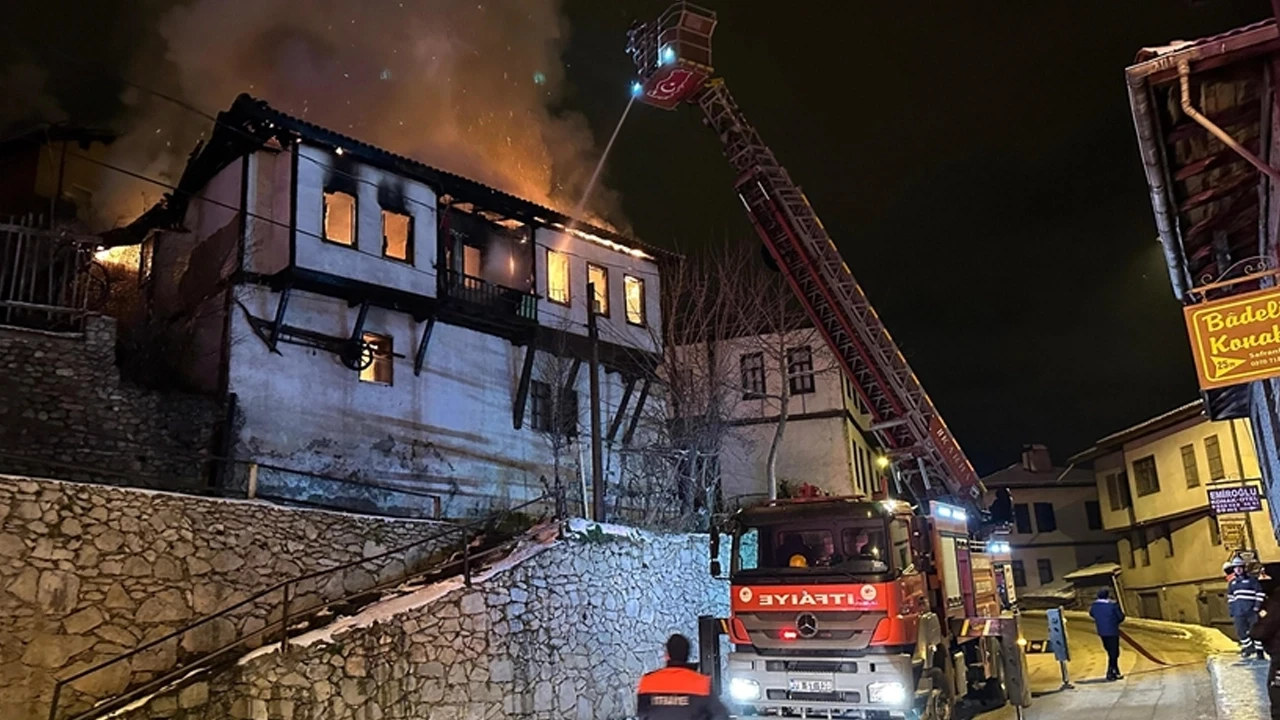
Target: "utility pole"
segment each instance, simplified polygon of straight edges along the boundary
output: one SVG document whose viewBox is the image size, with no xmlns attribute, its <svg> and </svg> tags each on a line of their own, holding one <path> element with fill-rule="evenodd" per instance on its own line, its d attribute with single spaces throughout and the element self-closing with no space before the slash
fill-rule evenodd
<svg viewBox="0 0 1280 720">
<path fill-rule="evenodd" d="M 594 283 L 588 283 L 587 295 L 588 299 L 588 332 L 590 348 L 589 378 L 591 437 L 592 491 L 592 519 L 597 522 L 604 522 L 605 500 L 602 466 L 600 406 L 598 334 L 595 287 Z"/>
</svg>

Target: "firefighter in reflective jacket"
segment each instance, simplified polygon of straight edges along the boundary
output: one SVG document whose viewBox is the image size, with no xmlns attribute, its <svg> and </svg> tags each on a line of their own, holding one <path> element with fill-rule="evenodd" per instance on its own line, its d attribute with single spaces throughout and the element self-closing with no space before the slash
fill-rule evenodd
<svg viewBox="0 0 1280 720">
<path fill-rule="evenodd" d="M 1227 599 L 1229 613 L 1233 620 L 1237 636 L 1240 641 L 1240 652 L 1244 657 L 1255 653 L 1259 659 L 1263 658 L 1263 643 L 1250 639 L 1250 631 L 1257 620 L 1259 610 L 1265 598 L 1260 582 L 1248 574 L 1245 561 L 1239 557 L 1235 557 L 1229 563 L 1232 574 L 1227 587 Z"/>
<path fill-rule="evenodd" d="M 688 640 L 680 634 L 674 634 L 668 640 L 666 646 L 667 667 L 644 675 L 639 684 L 637 698 L 638 717 L 642 720 L 729 720 L 728 709 L 711 693 L 711 679 L 688 667 L 690 646 Z"/>
</svg>

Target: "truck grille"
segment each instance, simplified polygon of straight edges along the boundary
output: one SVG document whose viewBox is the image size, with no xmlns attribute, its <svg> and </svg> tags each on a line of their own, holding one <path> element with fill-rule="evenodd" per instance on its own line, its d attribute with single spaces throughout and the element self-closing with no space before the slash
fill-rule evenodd
<svg viewBox="0 0 1280 720">
<path fill-rule="evenodd" d="M 823 661 L 791 661 L 771 660 L 766 662 L 766 669 L 770 672 L 806 672 L 839 673 L 858 673 L 858 666 L 856 662 Z"/>
<path fill-rule="evenodd" d="M 820 702 L 849 703 L 856 704 L 861 702 L 860 693 L 855 691 L 839 691 L 826 693 L 816 692 L 791 692 L 780 689 L 770 689 L 765 693 L 768 700 L 789 700 L 805 702 Z"/>
</svg>

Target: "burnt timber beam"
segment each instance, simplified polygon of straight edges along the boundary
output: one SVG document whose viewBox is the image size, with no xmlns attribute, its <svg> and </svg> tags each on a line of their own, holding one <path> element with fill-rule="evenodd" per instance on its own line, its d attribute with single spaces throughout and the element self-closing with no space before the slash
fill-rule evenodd
<svg viewBox="0 0 1280 720">
<path fill-rule="evenodd" d="M 607 435 L 607 441 L 613 442 L 621 425 L 627 409 L 638 378 L 632 377 L 627 379 L 625 386 L 623 395 L 610 425 Z"/>
<path fill-rule="evenodd" d="M 268 345 L 271 353 L 281 354 L 277 348 L 281 328 L 283 323 L 291 293 L 291 286 L 286 285 L 282 290 L 277 306 L 274 321 L 271 327 L 268 340 Z"/>
<path fill-rule="evenodd" d="M 526 348 L 526 352 L 523 362 L 517 391 L 513 406 L 513 428 L 517 430 L 521 429 L 530 387 L 531 378 L 536 351 L 536 343 L 530 343 Z"/>
<path fill-rule="evenodd" d="M 426 351 L 432 335 L 436 319 L 435 315 L 433 314 L 427 318 L 415 356 L 414 371 L 415 376 L 420 376 L 424 364 Z"/>
<path fill-rule="evenodd" d="M 627 429 L 623 437 L 622 441 L 624 445 L 629 445 L 633 438 L 642 412 L 650 390 L 650 378 L 646 377 L 641 388 L 641 391 Z"/>
</svg>

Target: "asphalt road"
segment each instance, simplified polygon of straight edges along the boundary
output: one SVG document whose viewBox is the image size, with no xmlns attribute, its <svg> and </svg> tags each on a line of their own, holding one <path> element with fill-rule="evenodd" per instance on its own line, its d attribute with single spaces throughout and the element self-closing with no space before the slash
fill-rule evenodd
<svg viewBox="0 0 1280 720">
<path fill-rule="evenodd" d="M 1125 624 L 1124 631 L 1156 660 L 1142 656 L 1130 643 L 1122 643 L 1120 667 L 1125 680 L 1105 683 L 1106 655 L 1088 617 L 1081 613 L 1067 613 L 1067 628 L 1071 659 L 1068 668 L 1074 689 L 1062 690 L 1059 665 L 1050 653 L 1031 655 L 1028 661 L 1034 698 L 1031 706 L 1022 712 L 1027 720 L 1151 720 L 1158 717 L 1170 720 L 1218 720 L 1206 664 L 1209 654 L 1234 651 L 1234 643 L 1216 630 L 1194 626 L 1134 620 Z M 1047 638 L 1047 627 L 1043 613 L 1023 615 L 1023 636 L 1031 639 Z M 978 715 L 979 720 L 1011 720 L 1018 717 L 1014 708 L 1007 707 Z"/>
</svg>

